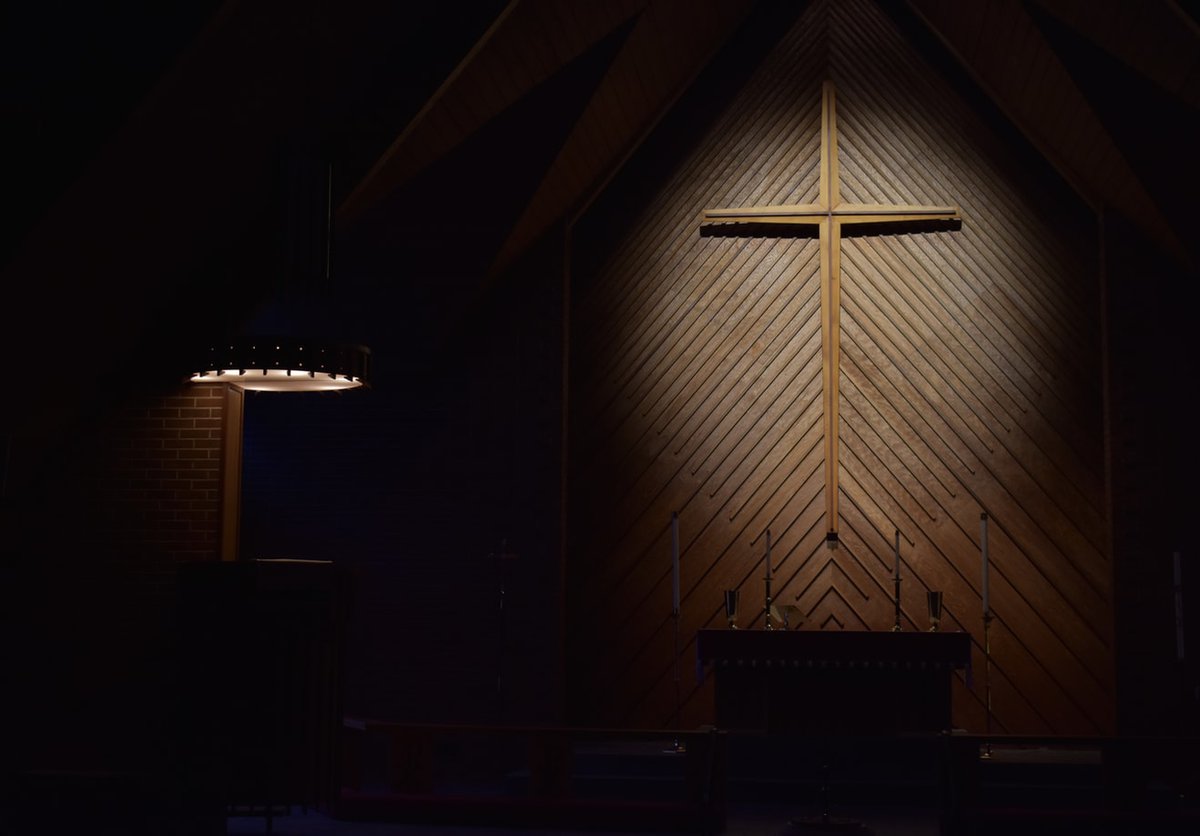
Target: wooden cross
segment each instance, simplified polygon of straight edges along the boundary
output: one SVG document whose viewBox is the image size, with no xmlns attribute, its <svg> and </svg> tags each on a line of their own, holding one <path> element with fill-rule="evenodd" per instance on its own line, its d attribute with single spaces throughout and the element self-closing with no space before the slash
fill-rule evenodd
<svg viewBox="0 0 1200 836">
<path fill-rule="evenodd" d="M 826 543 L 831 548 L 837 547 L 838 538 L 838 426 L 840 331 L 840 254 L 841 228 L 846 225 L 904 224 L 908 227 L 945 227 L 960 220 L 958 207 L 843 203 L 840 197 L 834 84 L 825 80 L 822 89 L 820 176 L 818 200 L 812 204 L 705 209 L 701 221 L 701 231 L 711 234 L 723 227 L 803 225 L 817 226 L 820 249 L 822 354 L 826 518 L 827 528 Z"/>
</svg>

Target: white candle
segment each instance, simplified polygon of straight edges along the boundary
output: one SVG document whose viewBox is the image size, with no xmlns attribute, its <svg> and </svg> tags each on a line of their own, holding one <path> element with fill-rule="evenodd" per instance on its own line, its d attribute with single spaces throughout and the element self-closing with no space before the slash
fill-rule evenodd
<svg viewBox="0 0 1200 836">
<path fill-rule="evenodd" d="M 672 558 L 672 614 L 678 614 L 680 609 L 680 577 L 679 552 L 678 513 L 673 511 L 671 519 L 671 530 L 672 544 L 671 548 Z"/>
<path fill-rule="evenodd" d="M 988 545 L 988 514 L 984 512 L 980 514 L 981 524 L 982 575 L 982 596 L 983 612 L 986 618 L 990 611 L 989 594 L 989 568 Z"/>
<path fill-rule="evenodd" d="M 769 528 L 766 532 L 766 578 L 769 582 L 772 574 L 771 565 L 771 538 L 770 531 Z"/>
</svg>

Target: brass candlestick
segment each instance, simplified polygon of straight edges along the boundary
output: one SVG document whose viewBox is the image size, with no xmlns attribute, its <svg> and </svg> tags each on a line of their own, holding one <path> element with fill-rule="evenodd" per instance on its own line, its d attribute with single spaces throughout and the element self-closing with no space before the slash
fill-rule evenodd
<svg viewBox="0 0 1200 836">
<path fill-rule="evenodd" d="M 733 589 L 724 591 L 725 611 L 729 629 L 738 629 L 736 624 L 739 596 L 739 590 Z"/>
<path fill-rule="evenodd" d="M 943 604 L 943 593 L 940 591 L 931 591 L 927 591 L 928 610 L 931 627 L 930 625 L 929 632 L 937 632 L 939 628 L 942 614 Z"/>
</svg>

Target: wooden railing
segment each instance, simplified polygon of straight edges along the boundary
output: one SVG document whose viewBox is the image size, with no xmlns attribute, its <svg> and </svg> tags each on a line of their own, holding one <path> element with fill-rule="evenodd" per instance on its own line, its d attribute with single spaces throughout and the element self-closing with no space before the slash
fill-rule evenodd
<svg viewBox="0 0 1200 836">
<path fill-rule="evenodd" d="M 725 828 L 726 749 L 724 733 L 714 730 L 687 731 L 594 729 L 557 727 L 414 724 L 348 717 L 343 726 L 342 788 L 335 816 L 346 819 L 528 826 L 602 826 L 610 829 L 673 830 L 715 833 Z"/>
<path fill-rule="evenodd" d="M 1058 826 L 1065 832 L 1077 826 L 1090 833 L 1200 833 L 1200 739 L 1173 738 L 946 735 L 941 782 L 942 835 L 1018 832 L 1018 828 Z"/>
</svg>

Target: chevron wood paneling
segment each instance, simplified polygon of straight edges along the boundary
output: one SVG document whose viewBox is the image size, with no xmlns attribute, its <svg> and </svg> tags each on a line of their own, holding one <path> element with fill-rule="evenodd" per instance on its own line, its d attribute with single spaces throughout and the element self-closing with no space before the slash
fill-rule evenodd
<svg viewBox="0 0 1200 836">
<path fill-rule="evenodd" d="M 1104 484 L 1099 297 L 1094 234 L 1087 208 L 1008 149 L 980 115 L 914 51 L 887 16 L 866 2 L 813 4 L 776 47 L 639 212 L 573 301 L 569 476 L 569 704 L 579 723 L 656 727 L 675 723 L 677 675 L 685 726 L 712 721 L 711 681 L 697 684 L 693 666 L 696 629 L 724 625 L 722 590 L 742 590 L 740 627 L 761 628 L 766 531 L 771 530 L 774 599 L 801 607 L 804 629 L 891 629 L 893 536 L 901 533 L 903 628 L 926 629 L 925 590 L 945 592 L 944 629 L 968 630 L 975 638 L 974 679 L 955 682 L 955 724 L 984 730 L 981 629 L 980 512 L 990 515 L 994 727 L 1013 732 L 1091 734 L 1111 731 L 1113 720 L 1111 552 Z M 965 221 L 957 231 L 846 238 L 842 243 L 840 549 L 825 548 L 819 256 L 815 239 L 799 236 L 700 237 L 698 219 L 703 207 L 810 202 L 817 194 L 821 84 L 826 77 L 837 84 L 842 196 L 846 201 L 959 205 Z M 671 608 L 670 519 L 680 515 L 682 602 L 677 655 Z"/>
</svg>

